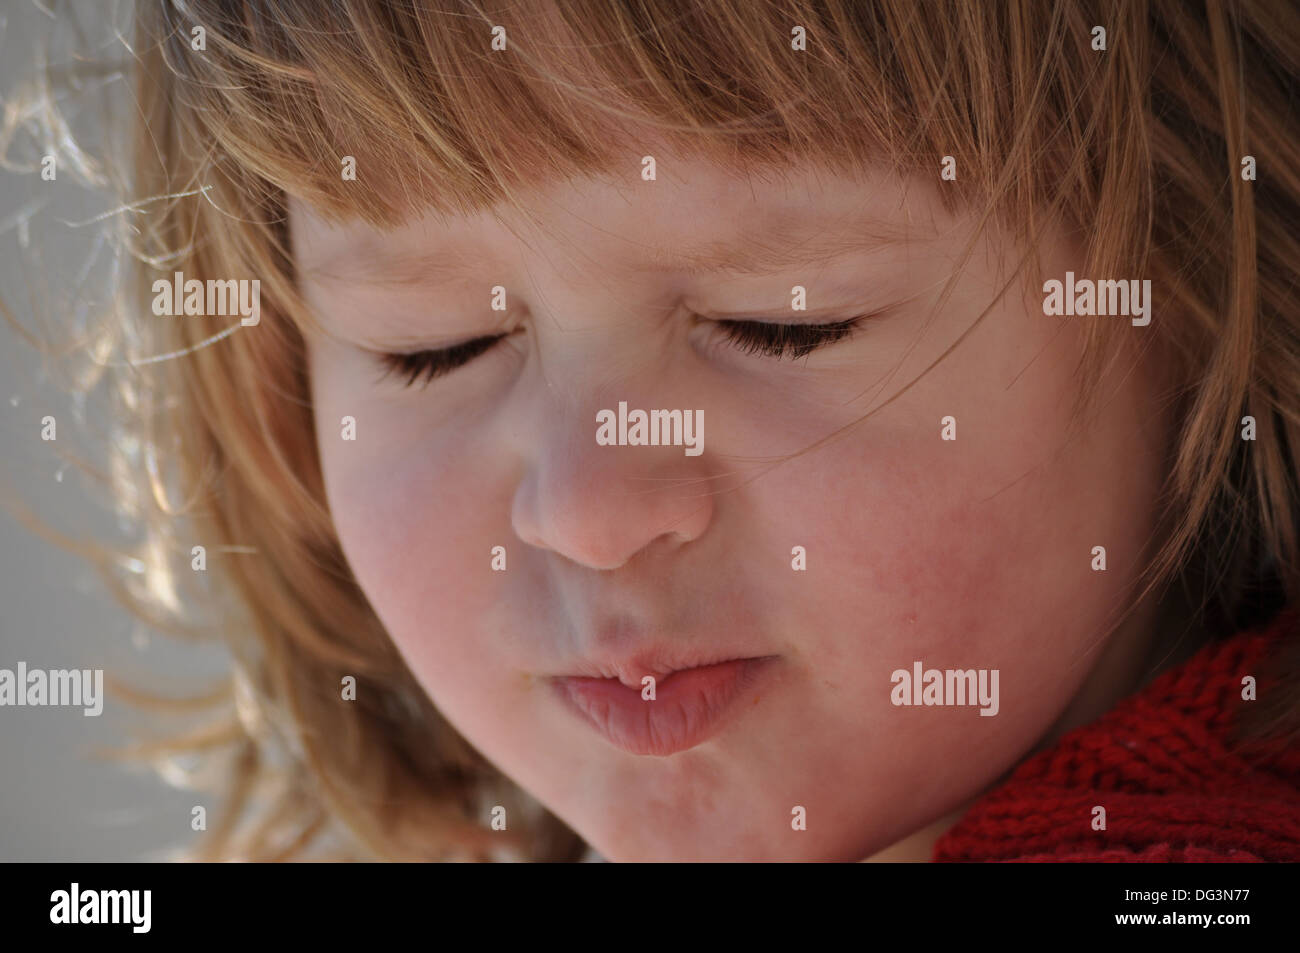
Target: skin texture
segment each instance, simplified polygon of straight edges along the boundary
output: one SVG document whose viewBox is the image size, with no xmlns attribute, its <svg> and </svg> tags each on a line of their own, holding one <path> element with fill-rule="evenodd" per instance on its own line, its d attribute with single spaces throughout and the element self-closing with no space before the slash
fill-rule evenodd
<svg viewBox="0 0 1300 953">
<path fill-rule="evenodd" d="M 999 297 L 1023 250 L 941 210 L 938 181 L 902 183 L 874 173 L 853 181 L 803 167 L 781 176 L 739 177 L 704 161 L 659 157 L 659 179 L 598 177 L 527 191 L 531 222 L 511 212 L 444 219 L 426 214 L 387 234 L 360 224 L 328 226 L 295 200 L 290 221 L 304 289 L 325 329 L 308 340 L 319 446 L 330 505 L 345 553 L 371 603 L 433 702 L 470 742 L 611 860 L 857 860 L 901 843 L 893 857 L 921 859 L 949 817 L 1061 728 L 1096 717 L 1140 680 L 1146 608 L 1106 641 L 1149 543 L 1165 438 L 1153 369 L 1131 359 L 1106 379 L 1103 406 L 1081 436 L 1067 431 L 1081 341 L 1077 319 L 1043 315 L 1041 281 L 1079 267 L 1079 252 L 1057 236 L 1039 245 L 1043 271 Z M 629 755 L 559 704 L 544 680 L 654 643 L 720 657 L 778 655 L 777 663 L 704 744 L 666 757 Z M 796 360 L 743 353 L 692 314 L 823 323 L 879 310 L 851 337 Z M 1000 713 L 982 718 L 975 707 L 894 707 L 890 674 L 918 660 L 928 668 L 999 669 Z M 632 408 L 704 410 L 704 454 L 687 457 L 681 447 L 597 446 L 596 413 L 623 400 Z M 408 388 L 365 351 L 442 347 L 505 330 L 518 332 L 450 375 Z M 765 277 L 646 269 L 677 251 L 711 241 L 733 244 L 737 257 L 767 245 L 778 261 Z M 801 265 L 782 250 L 779 216 L 807 243 L 850 231 L 906 240 Z M 477 264 L 462 280 L 396 261 L 413 250 L 444 262 L 449 249 Z M 939 300 L 970 242 L 974 249 L 945 302 Z M 506 547 L 508 571 L 490 571 L 491 547 Z M 508 312 L 490 310 L 494 285 L 508 289 Z M 807 312 L 791 311 L 792 286 L 807 288 Z M 342 416 L 357 418 L 356 441 L 340 439 Z M 1091 570 L 1095 545 L 1107 547 L 1107 572 Z M 791 569 L 793 546 L 807 548 L 807 571 Z M 1116 316 L 1126 340 L 1151 332 Z M 945 415 L 957 418 L 957 440 L 940 439 Z M 793 807 L 806 808 L 807 830 L 792 830 Z"/>
</svg>

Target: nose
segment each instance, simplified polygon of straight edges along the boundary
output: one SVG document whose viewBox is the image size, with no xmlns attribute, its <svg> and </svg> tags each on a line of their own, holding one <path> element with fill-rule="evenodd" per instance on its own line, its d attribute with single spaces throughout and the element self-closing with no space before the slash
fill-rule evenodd
<svg viewBox="0 0 1300 953">
<path fill-rule="evenodd" d="M 530 449 L 531 457 L 513 498 L 512 521 L 515 534 L 527 544 L 554 552 L 575 563 L 597 570 L 615 570 L 652 544 L 683 545 L 703 535 L 713 518 L 715 488 L 707 473 L 709 455 L 686 456 L 680 446 L 598 445 L 596 408 L 579 420 L 569 418 L 536 432 Z"/>
</svg>

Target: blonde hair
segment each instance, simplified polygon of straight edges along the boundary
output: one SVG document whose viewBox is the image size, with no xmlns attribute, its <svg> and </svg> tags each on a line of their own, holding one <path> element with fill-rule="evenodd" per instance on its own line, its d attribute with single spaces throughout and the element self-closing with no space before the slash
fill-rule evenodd
<svg viewBox="0 0 1300 953">
<path fill-rule="evenodd" d="M 1151 328 L 1177 368 L 1177 434 L 1162 505 L 1167 533 L 1144 584 L 1205 590 L 1205 627 L 1220 636 L 1251 620 L 1251 608 L 1300 595 L 1296 487 L 1300 345 L 1293 262 L 1300 261 L 1300 134 L 1291 105 L 1300 55 L 1300 17 L 1289 4 L 1190 2 L 764 2 L 744 0 L 425 5 L 393 2 L 240 4 L 193 0 L 141 5 L 131 43 L 136 136 L 126 202 L 153 200 L 123 239 L 139 263 L 120 309 L 97 328 L 94 353 L 139 357 L 185 352 L 182 358 L 108 369 L 121 433 L 112 476 L 122 509 L 144 532 L 137 550 L 100 561 L 128 604 L 157 627 L 222 639 L 236 656 L 235 676 L 212 701 L 228 707 L 219 723 L 149 751 L 225 751 L 228 763 L 227 813 L 198 850 L 199 857 L 297 857 L 335 820 L 366 856 L 417 859 L 486 859 L 503 842 L 528 859 L 574 859 L 584 846 L 576 835 L 509 782 L 459 736 L 416 684 L 352 577 L 330 522 L 317 458 L 301 330 L 313 321 L 297 290 L 287 220 L 289 193 L 330 217 L 391 226 L 416 207 L 457 215 L 515 201 L 533 183 L 638 164 L 644 149 L 630 127 L 651 128 L 671 146 L 744 170 L 812 161 L 846 171 L 881 164 L 904 177 L 937 173 L 946 154 L 961 167 L 945 198 L 1009 228 L 1029 246 L 1045 223 L 1061 221 L 1084 241 L 1088 273 L 1149 275 L 1165 303 Z M 261 326 L 207 343 L 225 324 L 159 319 L 141 309 L 153 279 L 176 271 L 190 278 L 258 277 L 263 285 Z M 255 549 L 213 566 L 226 588 L 202 589 L 187 564 L 192 543 Z M 1099 322 L 1080 366 L 1081 394 L 1095 389 L 1112 340 Z M 1274 730 L 1293 712 L 1300 671 L 1292 659 L 1286 701 L 1258 730 Z M 483 820 L 487 804 L 509 805 L 511 832 L 488 834 Z M 11 103 L 3 141 L 35 114 Z M 342 676 L 357 677 L 356 702 L 338 703 Z M 1240 418 L 1256 419 L 1258 440 L 1239 440 Z M 199 605 L 221 610 L 205 627 L 191 618 Z M 492 51 L 492 27 L 504 26 L 508 49 Z M 1239 174 L 1244 156 L 1255 156 L 1258 181 Z M 256 824 L 249 822 L 259 790 L 269 805 Z M 355 181 L 339 175 L 343 156 L 356 159 Z M 791 49 L 795 26 L 806 32 L 806 51 Z M 1106 28 L 1106 50 L 1092 48 L 1096 25 Z M 206 50 L 192 49 L 195 26 L 206 31 Z"/>
</svg>

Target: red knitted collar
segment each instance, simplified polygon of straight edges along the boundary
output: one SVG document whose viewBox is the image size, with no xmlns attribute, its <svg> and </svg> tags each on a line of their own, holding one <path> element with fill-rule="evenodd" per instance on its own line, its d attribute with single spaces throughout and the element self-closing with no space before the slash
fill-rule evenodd
<svg viewBox="0 0 1300 953">
<path fill-rule="evenodd" d="M 1277 688 L 1260 665 L 1280 639 L 1300 638 L 1300 613 L 1290 608 L 1264 628 L 1247 631 L 1202 649 L 1194 658 L 1164 674 L 1095 722 L 1068 733 L 1054 746 L 1025 760 L 1004 783 L 985 795 L 934 845 L 934 861 L 1300 861 L 1300 751 L 1297 746 L 1245 749 L 1229 740 L 1233 719 L 1250 701 L 1242 700 L 1244 676 L 1255 676 L 1258 698 Z M 1098 807 L 1103 808 L 1105 829 L 1098 829 Z"/>
</svg>

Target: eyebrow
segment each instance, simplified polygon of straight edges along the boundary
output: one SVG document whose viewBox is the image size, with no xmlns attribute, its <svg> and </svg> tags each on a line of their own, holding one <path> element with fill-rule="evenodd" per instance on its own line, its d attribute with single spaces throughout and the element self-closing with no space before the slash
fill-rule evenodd
<svg viewBox="0 0 1300 953">
<path fill-rule="evenodd" d="M 866 253 L 921 239 L 919 234 L 892 224 L 877 223 L 833 232 L 823 224 L 777 225 L 763 230 L 759 239 L 743 234 L 734 239 L 706 242 L 674 249 L 650 251 L 644 261 L 634 265 L 635 270 L 654 273 L 675 272 L 690 276 L 717 274 L 740 276 L 761 276 L 822 263 L 854 253 Z"/>
<path fill-rule="evenodd" d="M 932 239 L 920 230 L 878 221 L 832 232 L 827 226 L 804 217 L 789 216 L 759 230 L 762 238 L 743 232 L 731 238 L 669 248 L 640 247 L 639 258 L 626 262 L 635 271 L 645 273 L 674 273 L 686 275 L 762 276 L 823 263 L 854 253 L 865 253 L 906 243 Z M 302 271 L 325 283 L 352 282 L 393 286 L 430 285 L 466 277 L 484 267 L 484 256 L 463 248 L 444 248 L 439 250 L 385 249 L 369 239 L 357 247 L 336 253 Z"/>
</svg>

